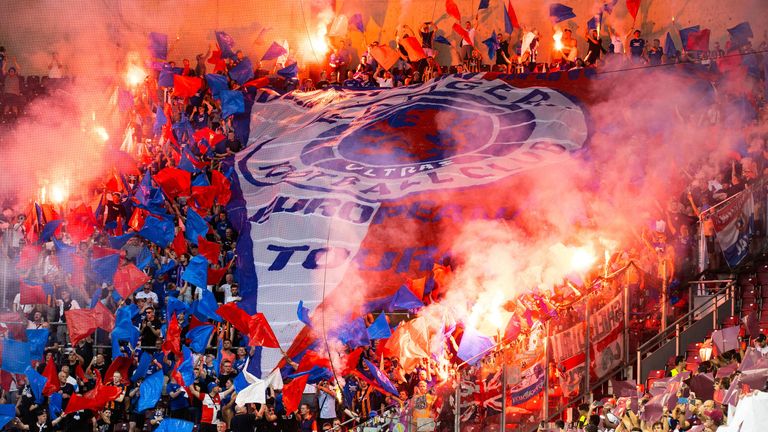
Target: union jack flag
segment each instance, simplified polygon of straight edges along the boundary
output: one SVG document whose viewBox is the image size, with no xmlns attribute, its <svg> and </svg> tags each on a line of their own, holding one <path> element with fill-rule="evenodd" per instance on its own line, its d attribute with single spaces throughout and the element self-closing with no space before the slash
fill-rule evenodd
<svg viewBox="0 0 768 432">
<path fill-rule="evenodd" d="M 483 379 L 482 376 L 478 379 L 477 390 L 474 396 L 478 405 L 485 409 L 486 415 L 493 414 L 488 412 L 490 411 L 501 412 L 502 406 L 502 371 L 500 367 L 499 370 L 491 375 L 488 379 Z"/>
</svg>

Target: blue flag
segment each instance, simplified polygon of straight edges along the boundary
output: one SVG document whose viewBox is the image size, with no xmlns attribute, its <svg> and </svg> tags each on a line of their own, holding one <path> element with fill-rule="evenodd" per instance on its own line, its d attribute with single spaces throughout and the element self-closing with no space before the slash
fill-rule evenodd
<svg viewBox="0 0 768 432">
<path fill-rule="evenodd" d="M 677 49 L 673 40 L 671 36 L 670 32 L 667 32 L 665 41 L 664 50 L 664 55 L 668 58 L 672 58 L 677 56 Z"/>
<path fill-rule="evenodd" d="M 49 329 L 45 328 L 40 329 L 26 329 L 27 342 L 29 343 L 30 355 L 31 360 L 43 360 L 44 350 L 48 340 L 49 334 Z"/>
<path fill-rule="evenodd" d="M 220 55 L 224 58 L 236 58 L 236 54 L 233 50 L 235 43 L 234 39 L 226 33 L 218 30 L 215 34 L 216 39 L 222 54 Z"/>
<path fill-rule="evenodd" d="M 188 305 L 181 301 L 177 298 L 170 295 L 167 299 L 166 310 L 167 322 L 170 322 L 173 314 L 176 313 L 177 314 L 182 312 L 186 314 L 189 308 Z"/>
<path fill-rule="evenodd" d="M 57 219 L 46 223 L 40 235 L 39 239 L 39 243 L 44 243 L 50 240 L 50 239 L 54 234 L 55 232 L 63 222 L 63 219 Z"/>
<path fill-rule="evenodd" d="M 311 327 L 311 320 L 309 316 L 309 309 L 305 307 L 304 308 L 303 300 L 300 300 L 298 306 L 297 310 L 297 314 L 299 321 L 300 321 L 306 325 Z"/>
<path fill-rule="evenodd" d="M 602 12 L 600 12 L 600 13 L 594 16 L 587 22 L 587 26 L 590 30 L 594 29 L 598 29 L 598 27 L 602 21 Z"/>
<path fill-rule="evenodd" d="M 149 266 L 152 261 L 152 255 L 149 249 L 145 245 L 136 258 L 136 266 L 141 270 L 145 270 Z"/>
<path fill-rule="evenodd" d="M 253 78 L 254 74 L 252 62 L 247 58 L 242 59 L 237 65 L 230 69 L 229 74 L 230 78 L 242 86 L 244 84 Z"/>
<path fill-rule="evenodd" d="M 727 29 L 731 39 L 731 49 L 737 49 L 749 43 L 750 38 L 754 37 L 753 32 L 749 23 L 750 22 L 742 22 L 732 28 Z"/>
<path fill-rule="evenodd" d="M 203 292 L 208 291 L 207 288 L 208 262 L 206 258 L 200 255 L 197 255 L 190 260 L 187 267 L 182 275 L 182 279 L 197 287 L 203 288 Z M 214 310 L 219 306 L 216 306 L 212 308 Z"/>
<path fill-rule="evenodd" d="M 155 432 L 193 432 L 194 424 L 188 421 L 178 419 L 168 418 L 164 418 L 156 430 L 155 428 Z"/>
<path fill-rule="evenodd" d="M 283 46 L 278 43 L 273 41 L 269 48 L 265 52 L 261 60 L 264 61 L 273 60 L 278 58 L 286 54 L 287 50 Z"/>
<path fill-rule="evenodd" d="M 398 310 L 409 310 L 419 308 L 424 306 L 423 302 L 415 296 L 412 291 L 405 286 L 401 286 L 399 290 L 394 294 L 388 308 L 389 311 Z"/>
<path fill-rule="evenodd" d="M 111 284 L 113 281 L 114 275 L 117 270 L 120 260 L 120 254 L 112 254 L 92 260 L 91 261 L 91 269 L 96 276 L 95 280 L 99 283 L 105 283 Z"/>
<path fill-rule="evenodd" d="M 358 318 L 341 326 L 341 328 L 336 331 L 338 339 L 353 349 L 359 346 L 365 346 L 370 345 L 370 338 L 369 340 L 367 329 L 362 318 Z"/>
<path fill-rule="evenodd" d="M 277 72 L 278 75 L 285 78 L 286 79 L 290 79 L 294 78 L 298 76 L 298 63 L 294 63 L 290 65 L 283 68 L 278 71 Z"/>
<path fill-rule="evenodd" d="M 434 40 L 434 42 L 443 44 L 447 45 L 451 45 L 451 42 L 446 38 L 442 35 L 437 35 Z"/>
<path fill-rule="evenodd" d="M 228 80 L 226 76 L 218 74 L 206 74 L 205 78 L 212 92 L 212 95 L 216 98 L 218 98 L 220 92 L 229 89 Z"/>
<path fill-rule="evenodd" d="M 457 357 L 471 365 L 475 365 L 484 357 L 480 354 L 485 352 L 494 346 L 493 340 L 481 334 L 472 328 L 467 326 L 465 328 L 457 353 Z"/>
<path fill-rule="evenodd" d="M 139 390 L 138 412 L 142 412 L 149 408 L 153 408 L 159 400 L 162 392 L 164 378 L 163 371 L 158 371 L 146 378 L 141 384 Z"/>
<path fill-rule="evenodd" d="M 478 8 L 478 10 L 486 9 L 490 8 L 489 7 L 490 0 L 480 0 Z"/>
<path fill-rule="evenodd" d="M 139 311 L 135 303 L 129 306 L 125 306 L 118 308 L 115 314 L 115 326 L 110 335 L 112 342 L 112 357 L 113 359 L 121 355 L 122 352 L 121 345 L 126 342 L 130 345 L 131 349 L 137 345 L 140 334 L 139 330 L 133 325 L 132 321 L 133 317 L 137 315 Z"/>
<path fill-rule="evenodd" d="M 132 232 L 118 236 L 110 236 L 109 239 L 110 246 L 114 249 L 120 249 L 132 238 L 137 234 Z"/>
<path fill-rule="evenodd" d="M 152 363 L 152 355 L 146 352 L 142 352 L 138 363 L 136 368 L 130 378 L 131 382 L 135 382 L 145 377 Z"/>
<path fill-rule="evenodd" d="M 54 237 L 53 236 L 53 241 L 56 251 L 56 256 L 62 269 L 67 273 L 72 274 L 74 273 L 74 258 L 76 251 L 76 247 L 72 246 L 66 244 Z"/>
<path fill-rule="evenodd" d="M 203 316 L 207 319 L 213 320 L 219 322 L 223 319 L 215 312 L 218 308 L 218 304 L 213 293 L 204 286 L 202 286 L 202 298 L 198 301 L 196 310 L 197 314 Z M 189 266 L 185 274 L 189 272 Z M 198 256 L 194 258 L 200 257 Z"/>
<path fill-rule="evenodd" d="M 204 353 L 207 347 L 208 342 L 214 329 L 214 325 L 201 325 L 188 331 L 186 336 L 190 339 L 189 348 L 196 353 Z"/>
<path fill-rule="evenodd" d="M 245 112 L 245 103 L 243 93 L 239 91 L 231 91 L 227 90 L 220 93 L 221 105 L 222 106 L 221 111 L 222 118 L 227 118 L 232 115 Z"/>
<path fill-rule="evenodd" d="M 212 363 L 215 373 L 218 375 L 221 369 L 222 356 L 223 344 L 221 340 L 218 342 L 217 351 L 217 355 L 213 362 Z"/>
<path fill-rule="evenodd" d="M 153 134 L 158 135 L 162 132 L 162 128 L 168 121 L 161 106 L 156 109 L 156 116 L 155 121 L 153 127 Z"/>
<path fill-rule="evenodd" d="M 367 329 L 368 335 L 370 340 L 383 339 L 388 339 L 391 335 L 391 330 L 385 314 L 381 313 Z"/>
<path fill-rule="evenodd" d="M 190 207 L 188 207 L 185 224 L 185 237 L 191 244 L 198 245 L 198 236 L 205 237 L 209 229 L 208 223 L 196 212 Z"/>
<path fill-rule="evenodd" d="M 572 18 L 576 17 L 575 13 L 574 13 L 572 8 L 567 6 L 560 3 L 554 3 L 550 5 L 549 14 L 550 18 L 554 23 L 558 23 Z"/>
<path fill-rule="evenodd" d="M 0 429 L 1 429 L 16 417 L 16 409 L 15 405 L 11 404 L 2 404 L 0 407 Z"/>
<path fill-rule="evenodd" d="M 51 419 L 54 420 L 60 416 L 63 410 L 62 406 L 63 402 L 62 393 L 54 393 L 49 396 L 48 401 L 49 414 Z"/>
<path fill-rule="evenodd" d="M 197 175 L 193 176 L 192 182 L 192 186 L 210 186 L 210 183 L 205 173 L 202 173 Z"/>
<path fill-rule="evenodd" d="M 348 24 L 353 26 L 360 32 L 364 32 L 364 26 L 362 14 L 358 13 L 355 14 L 350 17 Z"/>
<path fill-rule="evenodd" d="M 491 60 L 495 58 L 496 51 L 500 46 L 497 40 L 496 34 L 494 30 L 489 38 L 482 42 L 487 46 L 488 50 L 488 55 Z"/>
<path fill-rule="evenodd" d="M 190 154 L 188 148 L 185 148 L 182 153 L 179 163 L 177 167 L 190 173 L 191 174 L 195 174 L 201 171 L 192 163 L 192 160 L 196 160 L 195 156 Z"/>
<path fill-rule="evenodd" d="M 235 378 L 233 381 L 233 384 L 237 393 L 241 391 L 250 385 L 246 379 L 243 371 L 241 371 Z"/>
<path fill-rule="evenodd" d="M 35 369 L 30 366 L 26 368 L 25 374 L 29 383 L 30 388 L 35 398 L 36 404 L 41 404 L 43 401 L 43 389 L 47 382 L 47 378 L 38 373 Z"/>
<path fill-rule="evenodd" d="M 31 361 L 31 357 L 29 343 L 18 341 L 11 339 L 3 339 L 2 362 L 2 369 L 11 373 L 24 374 Z"/>
<path fill-rule="evenodd" d="M 168 35 L 161 33 L 151 32 L 149 35 L 149 49 L 151 56 L 155 58 L 164 60 L 167 58 L 168 46 Z"/>
<path fill-rule="evenodd" d="M 192 385 L 195 379 L 194 372 L 193 357 L 191 351 L 186 346 L 182 346 L 182 352 L 183 360 L 181 364 L 179 365 L 178 370 L 184 381 L 184 383 L 178 383 L 176 384 L 187 386 Z"/>
<path fill-rule="evenodd" d="M 370 372 L 370 377 L 374 379 L 381 388 L 390 393 L 394 395 L 400 395 L 397 389 L 392 383 L 387 376 L 383 373 L 372 363 L 368 359 L 363 359 L 365 364 L 368 368 Z"/>
<path fill-rule="evenodd" d="M 158 77 L 158 87 L 174 87 L 174 75 L 175 75 L 173 71 L 169 69 L 163 69 L 160 73 Z M 162 111 L 159 108 L 158 111 Z"/>
<path fill-rule="evenodd" d="M 145 220 L 144 225 L 139 232 L 140 236 L 163 248 L 168 247 L 172 242 L 175 237 L 175 227 L 172 220 L 164 219 L 150 214 Z"/>
<path fill-rule="evenodd" d="M 607 0 L 603 5 L 603 10 L 609 14 L 611 14 L 613 11 L 615 7 L 618 2 L 618 0 Z"/>
<path fill-rule="evenodd" d="M 690 35 L 694 33 L 698 33 L 700 31 L 700 27 L 701 26 L 698 25 L 694 26 L 679 30 L 679 34 L 681 39 L 682 45 L 681 49 L 686 51 L 687 47 L 687 42 Z"/>
<path fill-rule="evenodd" d="M 328 380 L 333 377 L 333 373 L 327 368 L 319 366 L 314 366 L 308 371 L 306 371 L 289 375 L 286 378 L 294 379 L 308 374 L 307 384 L 315 384 L 323 380 Z"/>
</svg>

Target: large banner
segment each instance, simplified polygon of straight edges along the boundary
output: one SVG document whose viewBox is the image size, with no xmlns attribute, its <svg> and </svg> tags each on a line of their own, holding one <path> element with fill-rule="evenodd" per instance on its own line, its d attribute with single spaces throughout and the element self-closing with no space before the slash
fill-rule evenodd
<svg viewBox="0 0 768 432">
<path fill-rule="evenodd" d="M 255 283 L 249 280 L 241 291 L 269 320 L 283 347 L 287 349 L 302 326 L 295 314 L 299 299 L 312 310 L 330 296 L 346 296 L 361 292 L 361 285 L 375 288 L 381 298 L 394 292 L 406 279 L 427 276 L 435 263 L 451 254 L 449 240 L 466 221 L 480 219 L 514 219 L 518 208 L 508 200 L 477 200 L 478 196 L 492 197 L 515 188 L 515 174 L 571 159 L 571 153 L 582 149 L 587 139 L 587 113 L 573 95 L 545 87 L 518 88 L 487 75 L 447 76 L 423 85 L 368 91 L 334 90 L 289 94 L 266 103 L 253 104 L 249 148 L 238 155 L 236 167 L 250 225 L 250 234 L 238 243 L 238 255 L 255 263 Z M 268 372 L 281 356 L 278 350 L 265 350 L 261 369 Z M 589 80 L 564 80 L 563 84 L 585 93 Z"/>
<path fill-rule="evenodd" d="M 558 370 L 558 378 L 564 395 L 567 396 L 579 393 L 586 368 L 586 356 L 584 348 L 586 343 L 586 325 L 581 322 L 564 331 L 553 335 L 550 338 L 552 346 L 553 359 L 556 363 Z"/>
<path fill-rule="evenodd" d="M 754 233 L 754 201 L 752 191 L 744 191 L 715 212 L 712 217 L 717 240 L 729 266 L 735 267 L 747 256 L 751 239 Z"/>
<path fill-rule="evenodd" d="M 594 378 L 602 378 L 622 363 L 625 353 L 623 332 L 624 328 L 624 297 L 620 295 L 590 315 L 591 373 Z"/>
</svg>

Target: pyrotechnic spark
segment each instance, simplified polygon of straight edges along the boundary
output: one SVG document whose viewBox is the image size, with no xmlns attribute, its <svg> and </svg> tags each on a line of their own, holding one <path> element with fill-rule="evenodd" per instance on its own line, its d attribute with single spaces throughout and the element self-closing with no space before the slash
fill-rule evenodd
<svg viewBox="0 0 768 432">
<path fill-rule="evenodd" d="M 127 69 L 125 77 L 126 82 L 128 86 L 133 87 L 137 86 L 143 82 L 147 75 L 145 71 L 140 67 L 134 64 L 130 64 Z"/>
<path fill-rule="evenodd" d="M 587 270 L 596 262 L 597 258 L 594 254 L 585 248 L 577 248 L 573 251 L 573 255 L 571 257 L 570 264 L 572 271 L 582 272 Z"/>
<path fill-rule="evenodd" d="M 107 142 L 109 139 L 109 135 L 105 128 L 102 126 L 95 126 L 93 131 L 96 135 L 100 139 L 104 142 Z"/>
<path fill-rule="evenodd" d="M 66 187 L 62 185 L 58 184 L 53 184 L 50 189 L 50 199 L 52 203 L 59 205 L 66 201 L 68 194 Z"/>
<path fill-rule="evenodd" d="M 562 31 L 558 30 L 554 35 L 553 37 L 554 41 L 554 46 L 555 50 L 559 51 L 563 51 L 562 50 L 564 46 L 562 42 L 562 35 L 563 35 Z"/>
</svg>

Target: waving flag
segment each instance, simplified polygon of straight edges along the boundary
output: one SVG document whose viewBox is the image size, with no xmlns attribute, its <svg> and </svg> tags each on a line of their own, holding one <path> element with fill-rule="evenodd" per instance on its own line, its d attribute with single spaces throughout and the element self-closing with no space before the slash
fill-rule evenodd
<svg viewBox="0 0 768 432">
<path fill-rule="evenodd" d="M 147 352 L 142 352 L 139 358 L 138 363 L 130 378 L 131 382 L 135 382 L 145 377 L 152 363 L 153 359 L 153 355 Z"/>
<path fill-rule="evenodd" d="M 298 306 L 297 310 L 297 314 L 299 321 L 300 321 L 306 325 L 311 327 L 311 320 L 309 314 L 309 309 L 305 307 L 304 306 L 303 300 L 300 300 Z"/>
<path fill-rule="evenodd" d="M 731 49 L 739 48 L 749 43 L 750 38 L 754 37 L 753 32 L 749 23 L 750 22 L 742 22 L 731 28 L 727 29 L 730 36 L 731 42 Z"/>
<path fill-rule="evenodd" d="M 44 370 L 43 375 L 46 379 L 45 385 L 42 391 L 44 396 L 49 396 L 59 391 L 60 387 L 60 382 L 58 378 L 58 373 L 57 368 L 55 362 L 47 362 Z"/>
<path fill-rule="evenodd" d="M 178 384 L 188 386 L 192 385 L 195 379 L 194 371 L 193 358 L 192 354 L 187 347 L 182 347 L 182 352 L 183 360 L 178 365 L 176 377 L 181 379 L 177 380 Z"/>
<path fill-rule="evenodd" d="M 474 42 L 471 38 L 467 30 L 458 23 L 454 23 L 452 27 L 453 31 L 460 35 L 465 42 L 470 45 L 474 46 Z"/>
<path fill-rule="evenodd" d="M 174 72 L 168 69 L 164 69 L 159 73 L 158 80 L 158 87 L 174 87 L 174 78 L 176 75 Z M 159 108 L 158 111 L 162 111 Z"/>
<path fill-rule="evenodd" d="M 351 25 L 355 27 L 360 33 L 364 32 L 364 26 L 362 14 L 359 13 L 353 14 L 349 20 L 349 25 Z"/>
<path fill-rule="evenodd" d="M 164 60 L 167 58 L 168 46 L 168 35 L 161 33 L 151 32 L 149 35 L 149 49 L 151 56 L 155 58 Z"/>
<path fill-rule="evenodd" d="M 230 69 L 229 74 L 230 78 L 236 82 L 241 85 L 245 84 L 248 81 L 253 78 L 254 74 L 253 65 L 251 61 L 247 58 L 243 58 L 237 65 Z"/>
<path fill-rule="evenodd" d="M 155 432 L 192 432 L 194 427 L 194 423 L 187 421 L 178 419 L 170 418 L 166 418 L 161 421 L 159 426 L 155 430 Z"/>
<path fill-rule="evenodd" d="M 216 31 L 215 35 L 217 42 L 221 51 L 221 56 L 227 58 L 235 58 L 236 56 L 233 50 L 235 43 L 234 39 L 228 34 L 222 31 Z"/>
<path fill-rule="evenodd" d="M 665 41 L 664 50 L 664 54 L 667 58 L 671 58 L 676 57 L 677 53 L 677 49 L 673 40 L 671 36 L 670 32 L 667 32 Z"/>
<path fill-rule="evenodd" d="M 187 211 L 185 223 L 185 239 L 196 246 L 198 242 L 198 238 L 203 237 L 209 232 L 209 224 L 196 212 L 192 208 L 188 208 Z"/>
<path fill-rule="evenodd" d="M 216 312 L 218 305 L 213 294 L 207 288 L 202 290 L 202 298 L 197 303 L 195 310 L 197 314 L 206 320 L 211 320 L 219 322 L 223 320 L 221 318 Z"/>
<path fill-rule="evenodd" d="M 411 36 L 401 39 L 401 43 L 404 48 L 408 54 L 409 61 L 415 62 L 427 57 L 425 52 L 421 45 L 421 43 L 418 38 Z"/>
<path fill-rule="evenodd" d="M 145 220 L 145 224 L 139 232 L 140 236 L 164 248 L 171 244 L 175 235 L 175 227 L 172 220 L 162 219 L 151 215 Z"/>
<path fill-rule="evenodd" d="M 296 78 L 298 74 L 298 63 L 293 63 L 277 71 L 278 75 L 286 79 Z"/>
<path fill-rule="evenodd" d="M 572 8 L 567 6 L 560 3 L 554 3 L 550 5 L 549 12 L 549 16 L 553 23 L 557 23 L 576 17 L 575 13 L 574 13 Z"/>
<path fill-rule="evenodd" d="M 49 329 L 45 328 L 40 329 L 26 329 L 27 342 L 28 342 L 30 350 L 30 356 L 31 360 L 43 360 L 44 350 L 48 340 L 49 334 Z"/>
<path fill-rule="evenodd" d="M 446 12 L 449 15 L 453 17 L 458 21 L 461 21 L 461 15 L 458 7 L 454 0 L 446 0 L 445 6 Z"/>
<path fill-rule="evenodd" d="M 216 242 L 211 242 L 207 241 L 204 237 L 200 236 L 198 238 L 198 253 L 207 259 L 211 264 L 215 264 L 219 262 L 219 257 L 221 250 L 221 245 Z"/>
<path fill-rule="evenodd" d="M 91 268 L 97 277 L 96 281 L 100 283 L 112 283 L 120 261 L 120 256 L 115 254 L 95 259 L 91 261 Z"/>
<path fill-rule="evenodd" d="M 198 77 L 191 77 L 179 75 L 174 75 L 173 78 L 174 95 L 180 97 L 190 97 L 194 96 L 199 91 L 202 86 L 202 79 Z"/>
<path fill-rule="evenodd" d="M 280 348 L 280 345 L 272 329 L 263 313 L 257 313 L 252 317 L 250 326 L 249 341 L 249 346 L 260 346 L 270 348 Z"/>
<path fill-rule="evenodd" d="M 478 10 L 486 9 L 490 8 L 489 7 L 490 0 L 480 0 L 478 8 Z"/>
<path fill-rule="evenodd" d="M 174 353 L 178 356 L 182 354 L 180 349 L 181 345 L 181 329 L 176 315 L 174 314 L 168 325 L 163 342 L 161 346 L 161 350 L 166 356 L 170 353 Z"/>
<path fill-rule="evenodd" d="M 164 376 L 162 370 L 152 374 L 141 383 L 139 391 L 139 397 L 137 409 L 139 413 L 144 412 L 146 409 L 155 407 L 160 398 L 162 392 Z"/>
<path fill-rule="evenodd" d="M 372 48 L 370 52 L 372 56 L 376 61 L 383 69 L 388 70 L 400 59 L 399 54 L 395 50 L 390 47 L 386 45 L 381 45 Z"/>
<path fill-rule="evenodd" d="M 131 347 L 135 347 L 138 343 L 139 335 L 139 330 L 132 324 L 130 311 L 125 306 L 118 309 L 116 316 L 115 326 L 110 335 L 112 343 L 112 355 L 114 359 L 121 355 L 122 351 L 122 344 L 127 342 Z M 127 377 L 127 373 L 123 376 Z"/>
<path fill-rule="evenodd" d="M 442 35 L 437 35 L 434 40 L 437 43 L 439 43 L 447 45 L 451 45 L 451 42 L 446 38 Z"/>
<path fill-rule="evenodd" d="M 11 404 L 2 404 L 0 407 L 0 429 L 4 428 L 10 421 L 16 418 L 16 409 L 15 405 Z"/>
<path fill-rule="evenodd" d="M 36 404 L 41 404 L 43 401 L 43 390 L 48 379 L 36 372 L 35 369 L 30 366 L 27 366 L 25 373 L 34 397 Z"/>
<path fill-rule="evenodd" d="M 39 243 L 43 243 L 49 241 L 59 227 L 64 221 L 63 219 L 57 219 L 46 223 L 39 237 Z"/>
<path fill-rule="evenodd" d="M 287 50 L 282 45 L 277 42 L 273 41 L 269 48 L 265 52 L 261 60 L 264 61 L 273 60 L 278 58 L 286 54 L 287 54 Z"/>
<path fill-rule="evenodd" d="M 208 292 L 207 288 L 207 281 L 208 261 L 203 257 L 198 255 L 192 258 L 182 276 L 182 279 L 197 287 L 203 288 L 203 293 Z"/>
<path fill-rule="evenodd" d="M 190 340 L 189 347 L 195 352 L 200 353 L 204 353 L 214 329 L 213 325 L 203 325 L 187 331 L 187 336 Z"/>
<path fill-rule="evenodd" d="M 76 345 L 79 341 L 84 339 L 96 330 L 97 326 L 92 316 L 91 311 L 83 309 L 79 309 L 75 310 L 70 310 L 65 312 L 67 326 L 70 339 L 73 345 Z"/>
<path fill-rule="evenodd" d="M 626 0 L 626 3 L 629 14 L 636 20 L 637 16 L 639 9 L 641 0 Z"/>
<path fill-rule="evenodd" d="M 391 330 L 385 314 L 381 313 L 367 329 L 369 339 L 373 340 L 380 339 L 387 339 L 392 335 Z"/>
<path fill-rule="evenodd" d="M 206 74 L 205 77 L 207 83 L 212 92 L 212 95 L 217 99 L 222 91 L 228 90 L 228 80 L 225 75 L 217 74 Z"/>
<path fill-rule="evenodd" d="M 693 32 L 688 35 L 687 42 L 685 46 L 687 50 L 709 51 L 710 29 L 704 29 L 697 32 Z"/>
<path fill-rule="evenodd" d="M 29 345 L 27 342 L 23 342 L 10 339 L 4 339 L 2 342 L 2 370 L 12 373 L 19 374 L 24 374 L 26 369 L 31 364 L 31 355 Z"/>
<path fill-rule="evenodd" d="M 308 375 L 303 375 L 293 380 L 284 386 L 282 394 L 283 398 L 283 404 L 287 413 L 293 413 L 298 409 L 304 389 L 308 380 Z"/>
<path fill-rule="evenodd" d="M 133 264 L 130 263 L 118 269 L 114 276 L 114 285 L 115 289 L 123 299 L 127 298 L 138 289 L 143 286 L 146 282 L 150 280 L 149 276 L 140 270 Z"/>
<path fill-rule="evenodd" d="M 177 168 L 167 167 L 157 173 L 153 179 L 170 199 L 174 199 L 180 196 L 189 196 L 191 189 L 191 176 L 189 172 Z"/>
<path fill-rule="evenodd" d="M 89 391 L 83 395 L 76 393 L 72 395 L 63 413 L 66 415 L 81 410 L 87 410 L 97 411 L 103 408 L 109 402 L 113 401 L 119 397 L 122 392 L 120 388 L 115 386 L 102 384 L 97 371 L 96 387 Z"/>
<path fill-rule="evenodd" d="M 222 117 L 227 118 L 233 114 L 242 113 L 245 111 L 245 105 L 243 93 L 239 91 L 230 91 L 229 90 L 220 92 L 220 96 L 222 107 Z"/>
<path fill-rule="evenodd" d="M 699 32 L 701 26 L 697 25 L 686 28 L 680 30 L 679 33 L 682 43 L 682 49 L 687 49 L 688 43 L 688 39 L 691 34 Z"/>
<path fill-rule="evenodd" d="M 397 389 L 392 383 L 387 376 L 383 373 L 372 363 L 368 360 L 364 358 L 364 363 L 368 368 L 371 373 L 372 377 L 381 388 L 386 391 L 394 395 L 400 395 Z"/>
<path fill-rule="evenodd" d="M 24 305 L 47 304 L 46 294 L 42 285 L 29 284 L 23 280 L 19 281 L 20 293 L 20 298 L 19 303 Z"/>
<path fill-rule="evenodd" d="M 512 4 L 510 0 L 508 0 L 507 4 L 504 8 L 505 32 L 508 33 L 512 33 L 515 28 L 521 28 L 521 27 Z"/>
<path fill-rule="evenodd" d="M 493 31 L 491 36 L 487 39 L 482 42 L 487 46 L 488 50 L 488 57 L 492 60 L 494 59 L 496 52 L 500 46 L 497 40 L 495 31 Z"/>
<path fill-rule="evenodd" d="M 362 318 L 358 318 L 351 321 L 341 324 L 339 329 L 336 330 L 336 336 L 339 340 L 353 349 L 359 346 L 366 346 L 370 344 L 370 340 L 368 334 L 365 324 Z"/>
<path fill-rule="evenodd" d="M 482 358 L 481 354 L 485 352 L 494 345 L 493 341 L 470 327 L 465 327 L 465 329 L 456 355 L 462 360 L 472 365 L 477 364 Z"/>
<path fill-rule="evenodd" d="M 410 310 L 419 308 L 424 306 L 421 300 L 416 297 L 411 290 L 404 286 L 402 286 L 394 295 L 388 307 L 388 311 L 401 310 Z"/>
</svg>

